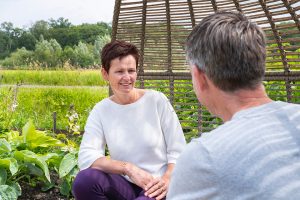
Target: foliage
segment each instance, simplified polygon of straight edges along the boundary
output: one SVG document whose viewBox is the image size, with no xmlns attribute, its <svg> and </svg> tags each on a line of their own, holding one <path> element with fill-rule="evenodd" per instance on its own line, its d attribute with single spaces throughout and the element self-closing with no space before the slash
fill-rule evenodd
<svg viewBox="0 0 300 200">
<path fill-rule="evenodd" d="M 68 28 L 72 26 L 71 21 L 70 23 L 68 19 L 63 19 L 65 18 L 61 17 L 56 20 L 52 18 L 48 21 L 50 22 L 48 23 L 51 28 Z"/>
<path fill-rule="evenodd" d="M 30 65 L 33 61 L 33 57 L 34 53 L 31 51 L 25 49 L 27 48 L 22 47 L 21 49 L 17 49 L 15 52 L 11 53 L 9 57 L 7 57 L 2 61 L 2 65 L 7 67 L 10 68 L 13 66 L 19 66 L 19 68 L 23 68 Z"/>
<path fill-rule="evenodd" d="M 10 125 L 14 120 L 17 115 L 12 116 L 16 111 L 16 109 L 19 85 L 15 87 L 4 88 L 0 90 L 1 97 L 0 120 L 1 124 L 0 131 L 0 197 L 12 200 L 17 199 L 22 193 L 19 182 L 22 181 L 28 182 L 32 186 L 36 186 L 38 183 L 43 185 L 42 190 L 46 191 L 54 187 L 58 187 L 61 193 L 66 196 L 70 196 L 71 192 L 71 184 L 79 170 L 77 164 L 78 144 L 81 137 L 78 137 L 77 143 L 70 140 L 64 134 L 60 134 L 56 137 L 45 131 L 36 130 L 32 122 L 30 120 L 22 129 L 22 135 L 17 131 L 10 130 Z M 56 173 L 59 175 L 59 181 L 54 183 L 51 179 L 51 174 Z M 74 135 L 76 132 L 69 132 Z"/>
<path fill-rule="evenodd" d="M 60 59 L 62 53 L 62 49 L 60 45 L 55 39 L 51 39 L 50 41 L 44 40 L 39 41 L 36 45 L 34 53 L 36 53 L 34 55 L 36 60 L 42 67 L 46 68 L 50 67 L 51 68 L 58 66 L 62 66 L 62 62 L 61 64 Z"/>
<path fill-rule="evenodd" d="M 0 53 L 1 57 L 0 58 L 2 58 L 8 55 L 13 51 L 17 49 L 17 40 L 19 29 L 13 27 L 13 24 L 10 22 L 3 22 L 0 26 L 0 36 L 1 46 Z"/>
<path fill-rule="evenodd" d="M 90 66 L 95 64 L 94 59 L 93 53 L 90 51 L 87 44 L 81 42 L 80 41 L 78 45 L 74 47 L 75 59 L 76 59 L 74 64 L 77 66 L 83 67 Z"/>
<path fill-rule="evenodd" d="M 95 24 L 83 24 L 75 26 L 70 23 L 69 20 L 61 17 L 56 20 L 51 18 L 48 22 L 44 20 L 36 21 L 28 30 L 15 27 L 11 22 L 3 22 L 0 26 L 0 59 L 6 60 L 0 62 L 4 67 L 19 67 L 21 66 L 29 68 L 38 64 L 42 67 L 63 67 L 65 62 L 72 62 L 76 64 L 76 67 L 88 67 L 88 64 L 92 66 L 99 63 L 98 55 L 95 57 L 93 48 L 95 41 L 98 36 L 105 36 L 111 34 L 111 27 L 109 23 L 99 22 Z M 34 60 L 22 59 L 14 60 L 23 56 L 17 55 L 23 52 L 17 50 L 19 49 L 26 50 L 33 54 Z M 70 55 L 70 48 L 76 52 L 84 52 L 84 55 L 80 55 L 76 54 L 75 59 L 72 53 L 70 57 L 66 57 L 66 55 Z M 88 52 L 82 49 L 86 49 L 85 45 L 89 49 Z M 65 50 L 67 51 L 65 53 L 61 52 Z"/>
<path fill-rule="evenodd" d="M 43 20 L 38 20 L 40 21 L 36 21 L 32 26 L 32 27 L 29 28 L 30 32 L 34 37 L 34 38 L 39 39 L 42 35 L 43 37 L 44 38 L 48 38 L 49 30 L 49 25 L 47 21 Z"/>
<path fill-rule="evenodd" d="M 68 63 L 72 66 L 68 68 L 98 68 L 99 64 L 99 54 L 97 57 L 95 54 L 95 46 L 81 42 L 73 47 L 68 46 L 63 49 L 60 45 L 55 39 L 45 40 L 41 36 L 41 40 L 37 42 L 34 51 L 29 51 L 24 48 L 18 49 L 14 52 L 10 54 L 10 56 L 1 61 L 1 65 L 7 68 L 12 68 L 10 69 L 19 68 L 32 68 L 34 69 L 39 68 L 48 69 L 63 68 L 66 63 Z"/>
<path fill-rule="evenodd" d="M 101 51 L 105 44 L 109 43 L 111 41 L 111 37 L 108 35 L 106 34 L 102 36 L 100 35 L 98 35 L 95 41 L 94 46 L 94 55 L 97 59 L 101 53 Z"/>
<path fill-rule="evenodd" d="M 33 186 L 41 182 L 45 188 L 49 189 L 55 186 L 55 183 L 51 181 L 50 171 L 57 172 L 62 180 L 57 187 L 59 187 L 61 191 L 66 191 L 62 194 L 69 196 L 70 192 L 70 188 L 66 188 L 64 176 L 68 178 L 71 182 L 78 171 L 78 168 L 76 163 L 78 148 L 74 148 L 68 144 L 62 142 L 58 139 L 44 131 L 40 131 L 36 130 L 32 122 L 28 121 L 22 130 L 22 134 L 16 131 L 10 131 L 0 134 L 0 191 L 1 197 L 7 197 L 7 199 L 17 199 L 17 197 L 21 195 L 22 190 L 18 181 L 27 180 Z"/>
<path fill-rule="evenodd" d="M 62 47 L 78 45 L 80 41 L 86 43 L 91 44 L 93 45 L 98 35 L 110 35 L 111 33 L 111 27 L 107 24 L 103 22 L 95 24 L 81 24 L 83 25 L 65 27 L 55 26 L 49 29 L 49 36 L 44 38 L 46 39 L 50 39 L 51 38 L 55 39 L 60 43 Z M 60 26 L 64 26 L 66 25 L 62 25 Z"/>
</svg>

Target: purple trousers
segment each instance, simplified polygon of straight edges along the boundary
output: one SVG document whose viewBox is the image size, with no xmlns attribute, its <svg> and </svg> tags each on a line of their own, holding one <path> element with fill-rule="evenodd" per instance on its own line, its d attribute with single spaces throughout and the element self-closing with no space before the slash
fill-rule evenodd
<svg viewBox="0 0 300 200">
<path fill-rule="evenodd" d="M 89 168 L 79 172 L 76 177 L 73 183 L 72 191 L 74 196 L 76 200 L 154 200 L 154 198 L 145 197 L 143 189 L 132 183 L 126 180 L 123 176 L 115 174 L 109 174 L 99 170 L 91 168 Z"/>
</svg>

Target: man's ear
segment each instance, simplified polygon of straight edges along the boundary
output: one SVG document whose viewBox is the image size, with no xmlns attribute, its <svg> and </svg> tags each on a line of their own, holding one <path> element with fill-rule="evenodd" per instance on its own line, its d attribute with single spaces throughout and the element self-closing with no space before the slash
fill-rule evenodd
<svg viewBox="0 0 300 200">
<path fill-rule="evenodd" d="M 102 67 L 101 70 L 102 76 L 104 79 L 104 80 L 108 81 L 108 74 L 106 70 Z"/>
<path fill-rule="evenodd" d="M 208 83 L 206 74 L 195 65 L 193 65 L 192 68 L 192 75 L 194 80 L 193 81 L 196 87 L 201 91 L 202 91 L 208 88 Z"/>
</svg>

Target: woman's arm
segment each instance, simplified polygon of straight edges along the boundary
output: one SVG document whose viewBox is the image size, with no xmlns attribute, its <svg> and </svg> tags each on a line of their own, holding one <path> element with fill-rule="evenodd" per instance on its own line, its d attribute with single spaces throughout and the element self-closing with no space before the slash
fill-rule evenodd
<svg viewBox="0 0 300 200">
<path fill-rule="evenodd" d="M 186 144 L 185 138 L 183 132 L 180 122 L 176 113 L 174 109 L 169 101 L 166 96 L 162 93 L 160 93 L 160 99 L 158 103 L 158 110 L 161 124 L 161 128 L 163 132 L 167 148 L 167 157 L 168 163 L 176 163 L 176 161 L 180 154 L 183 150 Z"/>
</svg>

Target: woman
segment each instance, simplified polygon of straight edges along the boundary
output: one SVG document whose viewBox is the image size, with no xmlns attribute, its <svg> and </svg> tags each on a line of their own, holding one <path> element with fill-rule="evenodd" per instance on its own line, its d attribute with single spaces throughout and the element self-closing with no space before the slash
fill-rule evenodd
<svg viewBox="0 0 300 200">
<path fill-rule="evenodd" d="M 115 41 L 105 45 L 101 54 L 102 67 L 101 72 L 104 79 L 108 81 L 113 92 L 112 96 L 101 101 L 94 107 L 89 116 L 85 128 L 85 132 L 80 146 L 79 155 L 79 166 L 81 170 L 78 174 L 73 185 L 73 191 L 74 195 L 77 200 L 89 200 L 112 199 L 116 200 L 151 199 L 164 199 L 167 193 L 171 174 L 177 158 L 185 145 L 185 141 L 182 130 L 177 115 L 166 97 L 162 93 L 151 90 L 138 89 L 134 87 L 136 81 L 139 56 L 137 48 L 132 44 L 122 41 Z M 105 157 L 105 146 L 106 144 L 110 153 L 110 158 Z"/>
</svg>

